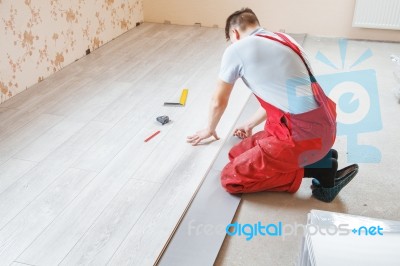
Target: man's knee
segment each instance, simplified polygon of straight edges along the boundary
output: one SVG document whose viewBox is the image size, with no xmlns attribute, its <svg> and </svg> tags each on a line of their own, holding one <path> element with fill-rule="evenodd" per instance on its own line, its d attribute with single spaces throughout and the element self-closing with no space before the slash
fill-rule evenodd
<svg viewBox="0 0 400 266">
<path fill-rule="evenodd" d="M 231 161 L 245 152 L 253 148 L 255 144 L 253 138 L 255 136 L 248 138 L 244 139 L 240 142 L 231 148 L 228 155 L 230 161 Z"/>
<path fill-rule="evenodd" d="M 236 157 L 240 155 L 241 154 L 237 151 L 239 150 L 233 149 L 236 147 L 234 147 L 229 151 L 228 155 L 229 161 L 233 161 Z"/>
<path fill-rule="evenodd" d="M 233 164 L 230 162 L 225 167 L 222 171 L 221 174 L 220 179 L 222 187 L 228 192 L 232 194 L 241 193 L 242 193 L 244 187 L 240 179 L 239 175 L 236 174 L 234 170 Z"/>
<path fill-rule="evenodd" d="M 221 177 L 221 184 L 222 186 L 227 192 L 232 194 L 243 193 L 243 188 L 245 187 L 241 184 L 240 184 L 239 180 L 236 180 L 225 176 L 225 178 Z"/>
<path fill-rule="evenodd" d="M 241 142 L 237 144 L 231 148 L 228 154 L 229 160 L 232 161 L 237 157 L 242 154 L 245 150 L 241 145 L 243 143 Z"/>
</svg>

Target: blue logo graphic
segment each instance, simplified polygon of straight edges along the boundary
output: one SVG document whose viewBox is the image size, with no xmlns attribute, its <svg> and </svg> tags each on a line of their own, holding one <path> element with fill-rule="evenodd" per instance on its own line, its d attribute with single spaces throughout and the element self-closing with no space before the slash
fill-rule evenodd
<svg viewBox="0 0 400 266">
<path fill-rule="evenodd" d="M 342 135 L 347 136 L 348 163 L 377 163 L 381 161 L 381 152 L 375 147 L 364 143 L 360 144 L 358 140 L 359 134 L 378 131 L 382 129 L 382 123 L 380 110 L 378 89 L 375 69 L 369 69 L 354 71 L 350 71 L 353 67 L 357 66 L 372 56 L 372 51 L 368 49 L 353 63 L 349 66 L 347 71 L 344 71 L 346 54 L 348 44 L 346 39 L 341 39 L 339 43 L 341 63 L 341 69 L 337 66 L 322 53 L 318 52 L 316 56 L 317 60 L 336 70 L 336 73 L 324 75 L 316 76 L 316 79 L 321 86 L 327 96 L 333 100 L 336 104 L 337 118 L 337 135 Z M 303 86 L 310 82 L 306 79 L 289 80 L 287 84 L 289 95 L 289 102 L 294 109 L 299 102 L 306 101 L 308 97 L 296 97 L 296 87 Z"/>
<path fill-rule="evenodd" d="M 370 227 L 362 226 L 357 229 L 358 228 L 355 228 L 352 230 L 353 234 L 358 235 L 372 236 L 379 235 L 383 235 L 383 231 L 382 233 L 383 228 L 378 225 L 379 226 L 372 226 Z"/>
<path fill-rule="evenodd" d="M 363 236 L 376 237 L 383 236 L 383 229 L 380 225 L 376 226 L 365 226 L 355 227 L 351 230 L 352 227 L 348 228 L 349 224 L 316 225 L 310 224 L 305 225 L 296 223 L 292 224 L 284 224 L 280 221 L 276 223 L 267 223 L 263 224 L 261 221 L 253 224 L 247 223 L 243 224 L 236 222 L 227 225 L 225 229 L 226 234 L 230 236 L 245 236 L 248 242 L 257 236 L 282 237 L 283 239 L 287 236 L 294 236 L 300 234 L 305 235 L 307 234 L 311 236 L 318 234 L 322 236 L 331 236 L 336 235 L 343 236 L 347 236 L 352 233 L 358 236 Z"/>
<path fill-rule="evenodd" d="M 226 234 L 230 236 L 239 235 L 239 236 L 243 235 L 246 236 L 246 240 L 248 241 L 252 239 L 253 237 L 258 235 L 263 236 L 282 236 L 282 222 L 279 222 L 276 224 L 273 223 L 264 225 L 259 221 L 257 224 L 241 224 L 236 222 L 232 224 L 229 224 L 226 228 Z"/>
</svg>

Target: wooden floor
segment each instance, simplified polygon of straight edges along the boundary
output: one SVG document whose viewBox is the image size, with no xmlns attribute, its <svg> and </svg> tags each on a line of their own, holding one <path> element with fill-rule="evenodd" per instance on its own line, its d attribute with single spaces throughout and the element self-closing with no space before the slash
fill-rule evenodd
<svg viewBox="0 0 400 266">
<path fill-rule="evenodd" d="M 185 142 L 185 137 L 206 125 L 208 106 L 218 73 L 221 56 L 226 46 L 223 30 L 217 29 L 156 24 L 142 24 L 35 86 L 0 105 L 0 265 L 7 265 L 105 265 L 151 265 L 155 262 L 185 209 L 226 139 L 250 94 L 240 83 L 231 95 L 231 101 L 218 129 L 221 140 L 193 148 Z M 190 89 L 186 107 L 163 107 L 164 101 L 177 101 L 183 88 Z M 168 115 L 173 121 L 163 127 L 154 120 L 159 115 Z M 160 134 L 145 144 L 143 140 L 157 130 L 161 130 Z"/>
</svg>

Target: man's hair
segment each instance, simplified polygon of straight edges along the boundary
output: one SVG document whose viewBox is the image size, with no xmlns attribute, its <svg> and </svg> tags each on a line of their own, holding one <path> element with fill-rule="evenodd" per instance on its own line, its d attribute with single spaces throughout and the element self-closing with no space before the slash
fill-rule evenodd
<svg viewBox="0 0 400 266">
<path fill-rule="evenodd" d="M 259 21 L 257 17 L 253 11 L 251 9 L 247 8 L 241 8 L 243 9 L 237 11 L 233 13 L 227 18 L 226 23 L 225 32 L 225 36 L 228 42 L 230 39 L 229 32 L 232 26 L 239 26 L 242 31 L 244 31 L 248 25 L 259 25 Z"/>
</svg>

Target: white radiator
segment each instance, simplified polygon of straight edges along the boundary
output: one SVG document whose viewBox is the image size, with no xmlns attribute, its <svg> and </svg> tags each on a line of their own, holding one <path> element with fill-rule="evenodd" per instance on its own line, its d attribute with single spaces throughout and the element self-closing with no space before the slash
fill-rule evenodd
<svg viewBox="0 0 400 266">
<path fill-rule="evenodd" d="M 353 27 L 371 28 L 388 29 L 395 29 L 400 30 L 400 0 L 356 0 L 356 2 L 353 20 Z"/>
</svg>

